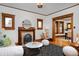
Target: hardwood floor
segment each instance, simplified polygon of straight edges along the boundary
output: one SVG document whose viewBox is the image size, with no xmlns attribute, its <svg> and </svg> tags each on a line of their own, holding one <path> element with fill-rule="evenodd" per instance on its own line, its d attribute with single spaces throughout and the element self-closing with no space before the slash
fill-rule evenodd
<svg viewBox="0 0 79 59">
<path fill-rule="evenodd" d="M 68 40 L 60 39 L 54 39 L 56 40 L 49 43 L 53 44 L 58 45 L 63 47 L 64 46 L 70 45 L 70 42 Z"/>
<path fill-rule="evenodd" d="M 79 44 L 75 43 L 71 43 L 70 41 L 63 38 L 57 38 L 53 41 L 50 41 L 50 44 L 54 44 L 62 47 L 70 45 L 74 47 L 78 47 L 79 45 Z M 41 40 L 34 40 L 40 42 L 43 40 L 39 39 Z"/>
<path fill-rule="evenodd" d="M 75 47 L 78 46 L 79 46 L 79 44 L 75 43 L 71 43 L 70 40 L 67 40 L 63 38 L 56 38 L 55 41 L 51 41 L 50 44 L 53 44 L 58 45 L 63 47 L 66 46 L 70 45 Z"/>
<path fill-rule="evenodd" d="M 79 43 L 78 45 L 75 41 L 75 43 L 71 43 L 71 42 L 62 38 L 57 38 L 53 41 L 50 41 L 50 45 L 51 44 L 57 45 L 62 47 L 66 46 L 70 46 L 69 45 L 77 49 L 77 50 L 79 54 Z M 43 40 L 35 40 L 41 42 Z"/>
<path fill-rule="evenodd" d="M 56 38 L 55 41 L 50 41 L 50 44 L 54 44 L 57 45 L 64 47 L 62 46 L 66 46 L 70 44 L 71 43 L 67 40 L 59 38 Z M 43 40 L 34 40 L 40 42 Z"/>
</svg>

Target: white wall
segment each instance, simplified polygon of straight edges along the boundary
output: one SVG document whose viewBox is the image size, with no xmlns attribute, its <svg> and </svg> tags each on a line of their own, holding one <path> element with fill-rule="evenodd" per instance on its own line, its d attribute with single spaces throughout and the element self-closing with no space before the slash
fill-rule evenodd
<svg viewBox="0 0 79 59">
<path fill-rule="evenodd" d="M 18 39 L 18 28 L 19 26 L 22 26 L 22 21 L 26 19 L 30 20 L 32 22 L 32 24 L 37 29 L 37 18 L 45 19 L 43 20 L 43 25 L 44 25 L 44 27 L 48 27 L 49 28 L 50 37 L 52 37 L 52 19 L 53 17 L 57 17 L 57 16 L 65 15 L 65 14 L 73 13 L 74 15 L 73 15 L 73 21 L 74 22 L 73 24 L 76 28 L 74 29 L 74 41 L 75 41 L 75 36 L 76 34 L 79 33 L 79 6 L 75 6 L 75 7 L 47 16 L 38 15 L 38 14 L 30 13 L 30 12 L 25 12 L 25 11 L 17 10 L 18 9 L 8 8 L 8 7 L 0 6 L 0 19 L 1 19 L 1 13 L 9 13 L 9 14 L 14 14 L 15 15 L 15 30 L 6 30 L 3 32 L 8 35 L 7 36 L 9 36 L 13 40 L 14 43 L 17 42 Z M 36 39 L 39 39 L 40 38 L 40 35 L 42 33 L 42 30 L 36 30 Z M 0 28 L 1 28 L 1 22 L 0 22 Z M 0 20 L 1 21 L 1 20 Z"/>
<path fill-rule="evenodd" d="M 65 10 L 64 10 L 60 12 L 50 15 L 46 17 L 46 23 L 49 24 L 45 26 L 47 26 L 51 29 L 49 29 L 51 34 L 52 32 L 52 24 L 51 26 L 52 22 L 52 18 L 54 17 L 61 16 L 66 14 L 73 13 L 73 24 L 75 27 L 74 31 L 73 29 L 74 33 L 74 40 L 75 42 L 75 37 L 78 32 L 79 34 L 79 6 L 76 6 L 69 9 Z M 51 36 L 52 38 L 52 35 Z"/>
<path fill-rule="evenodd" d="M 45 16 L 40 15 L 32 13 L 19 10 L 7 7 L 3 6 L 0 6 L 0 22 L 1 20 L 1 13 L 7 13 L 15 15 L 15 30 L 6 30 L 2 31 L 5 32 L 2 34 L 5 34 L 11 38 L 14 43 L 18 41 L 18 27 L 22 26 L 22 21 L 26 19 L 30 20 L 32 24 L 32 26 L 33 26 L 37 29 L 37 18 L 45 19 Z M 40 37 L 40 33 L 41 35 L 42 30 L 37 30 L 36 31 L 36 39 L 39 39 Z M 1 26 L 1 21 L 0 24 L 0 29 L 2 25 Z"/>
</svg>

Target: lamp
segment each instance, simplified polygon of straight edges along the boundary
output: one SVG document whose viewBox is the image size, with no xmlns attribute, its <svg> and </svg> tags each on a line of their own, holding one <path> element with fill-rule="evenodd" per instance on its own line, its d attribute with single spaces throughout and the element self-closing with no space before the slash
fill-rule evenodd
<svg viewBox="0 0 79 59">
<path fill-rule="evenodd" d="M 43 6 L 42 0 L 38 0 L 37 5 L 38 8 L 42 8 Z"/>
<path fill-rule="evenodd" d="M 38 8 L 42 8 L 43 6 L 43 4 L 42 3 L 38 3 L 37 6 Z"/>
</svg>

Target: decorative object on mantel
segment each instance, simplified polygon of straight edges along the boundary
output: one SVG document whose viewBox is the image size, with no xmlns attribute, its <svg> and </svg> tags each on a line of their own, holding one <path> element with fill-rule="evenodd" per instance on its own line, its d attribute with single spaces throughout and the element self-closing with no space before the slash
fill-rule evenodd
<svg viewBox="0 0 79 59">
<path fill-rule="evenodd" d="M 32 25 L 30 21 L 26 19 L 26 21 L 25 19 L 22 23 L 22 26 L 26 29 L 30 28 Z"/>
</svg>

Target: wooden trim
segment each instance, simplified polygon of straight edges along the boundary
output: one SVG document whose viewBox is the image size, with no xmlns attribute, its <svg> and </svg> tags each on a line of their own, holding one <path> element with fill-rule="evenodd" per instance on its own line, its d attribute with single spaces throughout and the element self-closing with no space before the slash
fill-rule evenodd
<svg viewBox="0 0 79 59">
<path fill-rule="evenodd" d="M 56 25 L 56 32 L 54 33 L 59 34 L 57 33 L 62 34 L 64 33 L 64 21 L 55 21 Z M 59 27 L 60 29 L 60 24 L 62 24 L 62 32 L 60 32 L 60 31 Z"/>
<path fill-rule="evenodd" d="M 62 26 L 63 28 L 62 29 L 62 33 L 64 33 L 64 21 Z"/>
<path fill-rule="evenodd" d="M 73 13 L 71 19 L 71 24 L 72 36 L 73 37 L 73 32 L 74 34 L 73 29 Z M 73 38 L 72 39 L 71 41 L 73 42 Z"/>
<path fill-rule="evenodd" d="M 56 20 L 56 32 L 55 32 L 57 35 L 58 31 L 58 22 Z"/>
<path fill-rule="evenodd" d="M 55 20 L 57 20 L 65 18 L 72 17 L 73 13 L 69 13 L 71 14 L 68 14 L 56 17 L 52 18 Z"/>
<path fill-rule="evenodd" d="M 43 19 L 37 19 L 37 27 L 38 30 L 42 30 L 43 28 Z M 40 29 L 38 26 L 39 26 L 39 22 L 41 22 L 41 26 L 42 25 Z"/>
<path fill-rule="evenodd" d="M 52 26 L 53 24 L 52 28 L 52 32 L 53 36 L 52 37 L 54 41 L 55 39 L 55 20 L 57 20 L 62 19 L 63 21 L 64 18 L 68 18 L 71 17 L 71 30 L 72 34 L 70 35 L 72 35 L 72 39 L 71 42 L 73 42 L 73 13 L 69 13 L 71 14 L 68 14 L 56 17 L 52 18 Z"/>
<path fill-rule="evenodd" d="M 54 42 L 55 40 L 55 21 L 56 20 L 52 19 L 52 36 Z"/>
<path fill-rule="evenodd" d="M 62 35 L 60 36 L 55 36 L 58 37 L 64 37 L 66 35 Z"/>
<path fill-rule="evenodd" d="M 64 33 L 64 22 L 62 22 L 62 32 L 59 33 L 62 34 Z M 59 24 L 60 25 L 60 24 Z M 59 26 L 60 27 L 60 26 Z"/>
<path fill-rule="evenodd" d="M 59 30 L 60 24 L 58 21 L 58 30 L 57 28 L 58 32 L 59 34 L 60 32 L 60 28 Z"/>
<path fill-rule="evenodd" d="M 65 8 L 55 12 L 51 13 L 45 16 L 48 16 L 59 12 L 72 8 L 79 5 L 79 3 L 77 4 L 76 4 L 72 6 Z"/>
<path fill-rule="evenodd" d="M 4 13 L 2 13 L 2 28 L 4 28 L 6 30 L 14 30 L 15 28 L 15 16 L 10 14 Z M 11 18 L 12 18 L 12 27 L 6 27 L 5 24 L 5 19 L 6 17 Z"/>
</svg>

